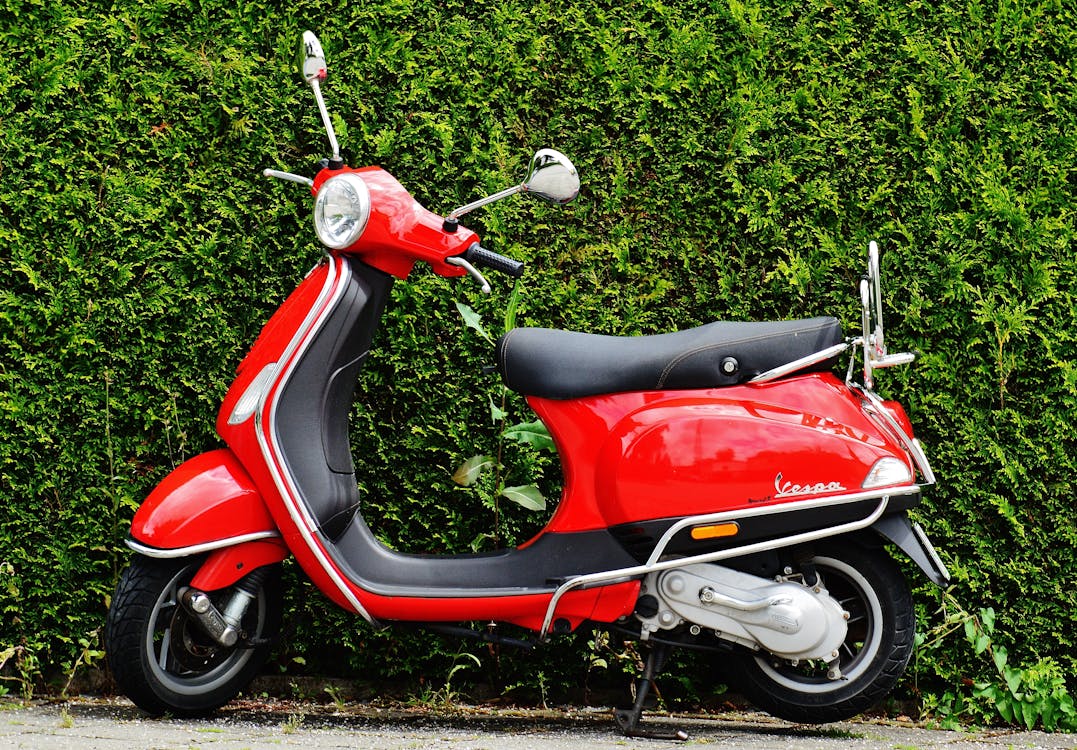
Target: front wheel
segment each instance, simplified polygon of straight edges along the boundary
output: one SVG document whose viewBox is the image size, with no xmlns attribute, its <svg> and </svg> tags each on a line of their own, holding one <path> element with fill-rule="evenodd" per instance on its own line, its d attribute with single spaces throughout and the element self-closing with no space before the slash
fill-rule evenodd
<svg viewBox="0 0 1077 750">
<path fill-rule="evenodd" d="M 282 603 L 279 566 L 274 566 L 263 580 L 240 625 L 245 636 L 234 647 L 223 647 L 211 639 L 180 603 L 180 595 L 199 569 L 200 560 L 162 560 L 137 556 L 121 576 L 110 607 L 105 637 L 109 665 L 120 688 L 136 705 L 153 715 L 168 714 L 185 717 L 205 715 L 231 700 L 250 682 L 269 654 L 268 641 L 276 635 L 281 621 Z M 222 608 L 235 592 L 234 587 L 217 592 L 208 592 L 216 607 Z"/>
<path fill-rule="evenodd" d="M 845 720 L 870 708 L 888 694 L 904 671 L 912 651 L 915 633 L 915 619 L 909 587 L 899 568 L 884 550 L 845 547 L 813 558 L 811 562 L 828 592 L 849 614 L 847 638 L 839 650 L 840 680 L 829 679 L 827 663 L 808 661 L 795 663 L 765 654 L 745 654 L 742 658 L 741 685 L 747 697 L 758 707 L 778 717 L 799 723 L 822 723 Z"/>
</svg>

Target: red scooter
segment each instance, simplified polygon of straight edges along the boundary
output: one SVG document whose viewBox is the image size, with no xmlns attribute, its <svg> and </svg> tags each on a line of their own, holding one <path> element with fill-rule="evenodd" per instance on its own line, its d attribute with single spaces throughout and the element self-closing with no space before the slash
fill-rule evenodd
<svg viewBox="0 0 1077 750">
<path fill-rule="evenodd" d="M 319 87 L 327 68 L 317 37 L 306 31 L 301 50 L 303 75 L 313 90 L 334 153 L 314 179 L 266 169 L 266 174 L 312 187 L 315 230 L 328 252 L 272 317 L 241 364 L 219 412 L 217 429 L 226 447 L 191 458 L 166 477 L 135 514 L 128 544 L 137 554 L 118 582 L 105 630 L 110 666 L 121 689 L 145 711 L 183 716 L 207 713 L 232 699 L 255 675 L 273 643 L 281 620 L 280 563 L 290 555 L 328 599 L 375 625 L 408 624 L 515 645 L 528 645 L 585 627 L 606 629 L 651 645 L 633 705 L 614 714 L 625 734 L 655 736 L 639 726 L 646 695 L 672 648 L 721 653 L 736 672 L 735 684 L 762 709 L 797 722 L 828 722 L 856 715 L 889 693 L 913 649 L 915 619 L 909 586 L 883 546 L 890 542 L 910 557 L 935 584 L 945 585 L 949 575 L 922 531 L 906 517 L 934 476 L 902 407 L 873 393 L 873 369 L 910 362 L 912 355 L 887 353 L 882 326 L 878 255 L 874 242 L 860 290 L 864 332 L 848 340 L 834 317 L 777 322 L 717 322 L 668 334 L 625 338 L 538 328 L 516 328 L 499 339 L 496 362 L 506 385 L 523 395 L 550 432 L 562 459 L 564 496 L 543 531 L 522 546 L 493 553 L 434 556 L 397 553 L 380 544 L 363 519 L 347 429 L 355 384 L 396 279 L 406 279 L 418 261 L 445 278 L 470 274 L 488 290 L 483 267 L 519 276 L 524 264 L 483 248 L 458 217 L 482 205 L 520 191 L 565 204 L 579 192 L 577 171 L 565 156 L 547 148 L 536 153 L 526 182 L 440 217 L 424 208 L 384 169 L 345 167 Z M 507 622 L 533 631 L 531 640 L 507 638 L 486 625 Z M 843 353 L 851 355 L 845 381 L 831 373 Z M 851 379 L 858 354 L 863 361 L 863 384 Z"/>
</svg>

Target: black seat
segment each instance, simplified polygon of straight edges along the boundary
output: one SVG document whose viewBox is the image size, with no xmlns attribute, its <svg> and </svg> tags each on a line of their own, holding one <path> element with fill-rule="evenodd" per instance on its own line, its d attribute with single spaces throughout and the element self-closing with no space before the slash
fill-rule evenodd
<svg viewBox="0 0 1077 750">
<path fill-rule="evenodd" d="M 844 341 L 839 321 L 829 316 L 785 322 L 716 322 L 683 331 L 649 336 L 618 337 L 542 328 L 516 328 L 503 335 L 497 345 L 498 365 L 506 386 L 520 393 L 554 399 L 570 399 L 593 395 L 630 391 L 696 389 L 735 385 L 780 366 L 821 351 Z M 813 371 L 828 370 L 833 364 L 833 358 L 804 369 Z"/>
</svg>

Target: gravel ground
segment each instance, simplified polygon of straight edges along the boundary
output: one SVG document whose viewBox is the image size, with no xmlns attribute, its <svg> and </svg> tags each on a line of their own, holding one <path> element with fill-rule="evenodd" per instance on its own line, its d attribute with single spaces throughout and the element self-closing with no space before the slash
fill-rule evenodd
<svg viewBox="0 0 1077 750">
<path fill-rule="evenodd" d="M 150 719 L 126 700 L 81 699 L 62 703 L 0 701 L 0 748 L 46 750 L 192 749 L 237 750 L 300 748 L 307 750 L 334 750 L 338 748 L 480 750 L 599 750 L 629 748 L 653 750 L 700 745 L 769 750 L 905 750 L 937 748 L 948 750 L 1077 750 L 1077 735 L 992 730 L 961 732 L 933 730 L 902 722 L 853 722 L 814 727 L 785 723 L 761 714 L 742 713 L 713 716 L 646 716 L 648 727 L 687 730 L 688 742 L 626 738 L 615 731 L 609 710 L 519 711 L 462 708 L 448 712 L 428 709 L 384 709 L 364 704 L 349 704 L 337 709 L 316 704 L 284 702 L 233 703 L 208 720 Z"/>
</svg>

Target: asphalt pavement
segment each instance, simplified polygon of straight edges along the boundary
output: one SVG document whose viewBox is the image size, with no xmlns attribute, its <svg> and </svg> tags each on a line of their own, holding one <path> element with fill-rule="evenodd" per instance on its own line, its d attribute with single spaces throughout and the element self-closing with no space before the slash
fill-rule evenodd
<svg viewBox="0 0 1077 750">
<path fill-rule="evenodd" d="M 1017 750 L 1077 750 L 1077 735 L 999 730 L 942 731 L 897 721 L 864 721 L 812 727 L 791 724 L 757 713 L 735 713 L 707 717 L 695 716 L 644 715 L 648 726 L 670 730 L 683 728 L 689 735 L 687 742 L 622 737 L 615 729 L 609 710 L 518 711 L 460 707 L 450 710 L 384 708 L 363 704 L 330 705 L 283 702 L 233 703 L 208 720 L 151 719 L 124 699 L 82 699 L 65 702 L 22 702 L 5 699 L 0 700 L 0 748 L 14 750 L 115 750 L 137 748 L 152 750 L 252 750 L 361 748 L 375 750 L 621 750 L 625 748 L 645 750 L 707 746 L 761 750 Z"/>
</svg>

